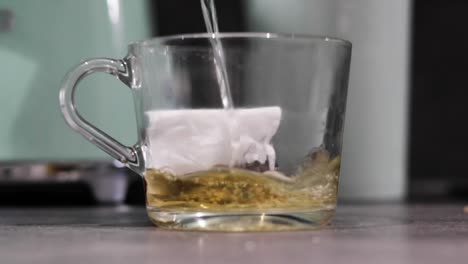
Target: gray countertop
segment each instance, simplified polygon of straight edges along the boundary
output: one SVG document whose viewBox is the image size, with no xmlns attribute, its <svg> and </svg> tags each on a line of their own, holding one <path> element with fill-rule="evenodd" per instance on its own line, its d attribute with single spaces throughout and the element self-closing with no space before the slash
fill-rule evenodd
<svg viewBox="0 0 468 264">
<path fill-rule="evenodd" d="M 165 231 L 156 228 L 148 221 L 143 208 L 122 206 L 118 207 L 90 208 L 0 209 L 0 263 L 49 263 L 108 263 L 112 264 L 125 263 L 269 263 L 406 263 L 468 263 L 468 214 L 463 212 L 463 205 L 386 205 L 343 205 L 339 207 L 337 215 L 332 225 L 322 230 L 308 231 L 258 233 L 212 233 Z"/>
</svg>

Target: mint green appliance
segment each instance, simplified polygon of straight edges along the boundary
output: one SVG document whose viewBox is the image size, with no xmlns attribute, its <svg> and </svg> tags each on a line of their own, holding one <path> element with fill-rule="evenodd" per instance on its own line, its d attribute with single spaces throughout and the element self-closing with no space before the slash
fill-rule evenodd
<svg viewBox="0 0 468 264">
<path fill-rule="evenodd" d="M 0 161 L 82 161 L 107 159 L 108 156 L 68 128 L 61 116 L 58 104 L 58 90 L 61 79 L 71 67 L 83 58 L 100 56 L 111 57 L 121 57 L 125 55 L 127 43 L 149 37 L 151 33 L 148 8 L 146 0 L 53 0 L 29 1 L 0 0 Z M 117 81 L 109 82 L 109 77 L 103 74 L 102 76 L 93 76 L 82 83 L 83 88 L 77 94 L 78 107 L 82 115 L 105 131 L 122 141 L 130 145 L 136 140 L 135 122 L 130 91 Z"/>
</svg>

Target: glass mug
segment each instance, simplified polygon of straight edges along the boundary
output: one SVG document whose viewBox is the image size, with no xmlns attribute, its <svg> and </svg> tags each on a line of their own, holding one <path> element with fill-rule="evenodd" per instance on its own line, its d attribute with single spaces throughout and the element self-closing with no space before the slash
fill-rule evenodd
<svg viewBox="0 0 468 264">
<path fill-rule="evenodd" d="M 234 109 L 223 109 L 219 80 L 219 70 L 210 41 L 212 34 L 197 34 L 162 37 L 130 44 L 127 56 L 121 60 L 101 58 L 85 60 L 67 74 L 60 88 L 60 106 L 66 121 L 70 127 L 144 178 L 148 217 L 158 226 L 166 229 L 236 231 L 309 229 L 327 225 L 334 215 L 336 204 L 351 48 L 351 44 L 343 40 L 319 37 L 265 33 L 227 33 L 218 35 L 223 46 L 224 60 Z M 123 145 L 82 118 L 75 108 L 73 95 L 78 82 L 88 75 L 97 72 L 105 72 L 115 76 L 132 90 L 137 118 L 138 142 L 133 146 Z"/>
</svg>

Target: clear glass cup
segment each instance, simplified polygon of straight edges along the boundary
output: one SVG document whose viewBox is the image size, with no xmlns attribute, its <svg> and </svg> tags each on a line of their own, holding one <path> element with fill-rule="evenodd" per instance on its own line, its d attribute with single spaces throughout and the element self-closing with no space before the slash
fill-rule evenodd
<svg viewBox="0 0 468 264">
<path fill-rule="evenodd" d="M 349 42 L 332 38 L 264 33 L 229 33 L 219 35 L 222 43 L 234 109 L 223 110 L 217 68 L 209 34 L 180 35 L 141 41 L 129 45 L 128 55 L 122 60 L 99 58 L 86 60 L 77 66 L 65 77 L 60 90 L 60 107 L 69 126 L 116 159 L 144 177 L 148 215 L 157 226 L 170 229 L 239 231 L 307 229 L 321 227 L 332 219 L 336 206 L 351 47 Z M 73 94 L 78 82 L 93 72 L 106 72 L 117 77 L 133 91 L 139 139 L 133 147 L 123 145 L 82 118 L 75 108 Z"/>
</svg>

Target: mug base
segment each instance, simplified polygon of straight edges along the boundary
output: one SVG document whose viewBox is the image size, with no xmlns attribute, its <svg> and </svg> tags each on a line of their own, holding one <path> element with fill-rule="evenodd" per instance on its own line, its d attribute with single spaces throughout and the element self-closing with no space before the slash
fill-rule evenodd
<svg viewBox="0 0 468 264">
<path fill-rule="evenodd" d="M 335 213 L 335 209 L 325 208 L 327 209 L 317 209 L 309 211 L 276 211 L 236 212 L 183 212 L 177 211 L 159 210 L 152 208 L 147 208 L 148 215 L 152 222 L 158 227 L 165 229 L 192 231 L 207 231 L 230 232 L 263 231 L 307 230 L 320 228 L 330 223 Z"/>
</svg>

